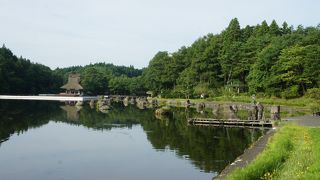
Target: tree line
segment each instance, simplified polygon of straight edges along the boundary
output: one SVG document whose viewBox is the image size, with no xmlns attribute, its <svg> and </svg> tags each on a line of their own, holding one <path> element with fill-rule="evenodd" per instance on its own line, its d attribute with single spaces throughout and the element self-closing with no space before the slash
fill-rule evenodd
<svg viewBox="0 0 320 180">
<path fill-rule="evenodd" d="M 0 82 L 1 86 L 0 90 L 0 94 L 7 94 L 30 95 L 43 94 L 58 93 L 62 91 L 60 88 L 63 84 L 67 82 L 68 76 L 71 73 L 79 73 L 81 76 L 81 85 L 85 88 L 85 93 L 90 95 L 105 94 L 144 94 L 145 92 L 144 86 L 141 77 L 143 70 L 137 69 L 132 66 L 127 67 L 123 66 L 117 66 L 112 64 L 100 63 L 92 64 L 85 66 L 76 66 L 64 68 L 58 68 L 52 71 L 49 67 L 36 63 L 29 62 L 30 60 L 15 56 L 9 49 L 4 46 L 0 49 Z"/>
<path fill-rule="evenodd" d="M 0 94 L 9 94 L 32 95 L 42 93 L 54 93 L 58 91 L 61 84 L 61 78 L 54 73 L 49 67 L 39 64 L 30 62 L 30 60 L 25 59 L 21 57 L 17 57 L 7 48 L 3 44 L 3 46 L 0 50 Z"/>
<path fill-rule="evenodd" d="M 170 53 L 166 51 L 158 52 L 150 61 L 148 67 L 141 69 L 137 69 L 132 66 L 126 67 L 103 63 L 92 64 L 85 66 L 76 66 L 65 68 L 58 68 L 54 70 L 42 65 L 33 63 L 26 59 L 14 56 L 10 50 L 5 47 L 0 48 L 0 94 L 30 94 L 60 92 L 59 87 L 67 81 L 68 73 L 81 73 L 81 82 L 87 94 L 143 94 L 147 91 L 151 91 L 155 94 L 164 97 L 184 97 L 188 98 L 197 97 L 201 94 L 205 94 L 209 96 L 216 96 L 228 94 L 244 93 L 251 94 L 255 93 L 286 98 L 293 98 L 302 96 L 310 92 L 319 95 L 320 75 L 320 26 L 312 27 L 299 26 L 294 28 L 285 22 L 280 25 L 274 20 L 269 24 L 265 21 L 254 26 L 241 27 L 237 18 L 233 18 L 227 28 L 218 34 L 208 34 L 198 39 L 189 47 L 184 46 L 175 52 Z"/>
<path fill-rule="evenodd" d="M 196 97 L 203 93 L 212 96 L 217 96 L 230 93 L 262 93 L 266 95 L 288 98 L 293 98 L 303 96 L 311 89 L 318 92 L 320 83 L 320 26 L 314 27 L 308 27 L 298 26 L 296 29 L 284 22 L 280 27 L 274 19 L 270 25 L 265 21 L 255 26 L 246 26 L 242 29 L 236 17 L 230 22 L 228 27 L 219 34 L 209 34 L 196 40 L 190 47 L 182 47 L 177 51 L 172 53 L 164 52 L 158 52 L 150 62 L 148 67 L 144 72 L 144 76 L 147 89 L 153 90 L 158 94 L 169 97 Z"/>
</svg>

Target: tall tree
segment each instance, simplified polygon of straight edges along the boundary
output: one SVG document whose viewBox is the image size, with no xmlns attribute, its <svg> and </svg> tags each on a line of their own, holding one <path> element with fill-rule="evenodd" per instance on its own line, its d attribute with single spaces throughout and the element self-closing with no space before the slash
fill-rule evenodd
<svg viewBox="0 0 320 180">
<path fill-rule="evenodd" d="M 86 69 L 85 69 L 83 74 L 82 75 L 82 80 L 81 82 L 87 94 L 104 94 L 108 93 L 108 76 L 107 76 L 100 71 L 93 67 L 91 67 Z"/>
<path fill-rule="evenodd" d="M 269 33 L 272 35 L 277 36 L 281 34 L 281 31 L 278 25 L 274 19 L 270 25 L 269 29 Z"/>
</svg>

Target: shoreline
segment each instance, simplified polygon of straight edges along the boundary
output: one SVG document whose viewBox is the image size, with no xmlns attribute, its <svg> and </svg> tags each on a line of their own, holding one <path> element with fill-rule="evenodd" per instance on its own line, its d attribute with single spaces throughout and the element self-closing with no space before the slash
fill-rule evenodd
<svg viewBox="0 0 320 180">
<path fill-rule="evenodd" d="M 223 100 L 205 99 L 189 99 L 190 103 L 193 104 L 194 107 L 196 107 L 196 105 L 202 103 L 209 106 L 205 106 L 209 108 L 213 105 L 219 104 L 226 105 L 235 105 L 250 106 L 253 104 L 250 102 L 246 101 L 242 101 L 238 99 L 232 100 Z M 186 104 L 188 99 L 168 98 L 151 98 L 149 96 L 148 100 L 150 98 L 150 100 L 157 100 L 160 104 L 164 104 L 169 105 L 180 107 L 185 107 Z M 294 103 L 293 104 L 280 102 L 274 101 L 271 102 L 273 103 L 265 102 L 265 100 L 258 101 L 261 99 L 257 99 L 256 102 L 260 102 L 262 104 L 266 107 L 270 107 L 276 105 L 278 105 L 285 108 L 287 107 L 294 108 L 309 110 L 311 108 L 304 106 L 306 105 L 298 105 Z M 272 100 L 272 98 L 268 99 L 271 100 Z"/>
<path fill-rule="evenodd" d="M 218 176 L 212 178 L 212 180 L 224 179 L 237 168 L 242 168 L 246 166 L 250 163 L 264 150 L 267 145 L 270 138 L 271 137 L 275 134 L 276 130 L 277 129 L 272 129 L 268 131 L 267 132 L 267 133 L 259 138 L 259 139 L 252 144 L 251 147 L 248 148 L 239 156 L 230 164 L 225 167 Z"/>
<path fill-rule="evenodd" d="M 252 146 L 246 149 L 243 154 L 236 158 L 234 162 L 225 167 L 223 171 L 217 176 L 213 177 L 212 180 L 217 179 L 226 179 L 230 176 L 229 175 L 233 176 L 233 179 L 235 177 L 233 172 L 239 168 L 241 169 L 245 169 L 252 164 L 255 159 L 259 159 L 261 165 L 261 158 L 258 158 L 259 155 L 265 156 L 265 152 L 264 152 L 266 148 L 270 142 L 269 139 L 276 135 L 279 137 L 277 134 L 278 131 L 282 131 L 279 129 L 285 127 L 281 126 L 276 129 L 272 129 L 267 132 L 264 136 L 260 137 L 257 141 L 252 144 Z M 290 118 L 285 119 L 285 126 L 292 124 L 297 127 L 303 128 L 307 128 L 310 130 L 314 129 L 315 130 L 320 128 L 320 117 L 308 115 L 305 115 L 307 116 L 303 116 Z M 299 156 L 295 158 L 299 159 Z M 271 144 L 274 143 L 273 141 Z M 273 173 L 272 171 L 271 174 Z"/>
<path fill-rule="evenodd" d="M 6 95 L 0 95 L 0 100 L 30 100 L 47 101 L 84 101 L 97 100 L 97 96 L 79 96 L 75 97 L 61 96 L 24 96 Z"/>
</svg>

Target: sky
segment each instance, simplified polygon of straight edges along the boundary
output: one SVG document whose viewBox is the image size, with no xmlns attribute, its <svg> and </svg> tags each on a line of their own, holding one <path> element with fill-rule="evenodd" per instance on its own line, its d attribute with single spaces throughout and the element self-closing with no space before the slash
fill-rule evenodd
<svg viewBox="0 0 320 180">
<path fill-rule="evenodd" d="M 320 22 L 320 1 L 315 0 L 185 0 L 0 0 L 0 42 L 10 49 L 14 54 L 48 66 L 53 69 L 57 67 L 66 67 L 74 65 L 84 65 L 97 62 L 112 63 L 118 65 L 133 65 L 138 68 L 146 67 L 154 55 L 159 51 L 175 52 L 182 46 L 190 46 L 196 39 L 209 33 L 217 34 L 227 27 L 231 19 L 237 17 L 242 27 L 246 25 L 255 25 L 265 20 L 269 23 L 274 19 L 280 24 L 285 20 L 290 25 L 317 26 Z"/>
</svg>

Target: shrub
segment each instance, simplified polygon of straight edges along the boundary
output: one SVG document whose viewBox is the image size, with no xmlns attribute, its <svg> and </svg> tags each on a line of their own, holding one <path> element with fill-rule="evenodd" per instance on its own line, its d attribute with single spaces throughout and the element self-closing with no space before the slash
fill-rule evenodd
<svg viewBox="0 0 320 180">
<path fill-rule="evenodd" d="M 281 97 L 284 98 L 288 99 L 291 98 L 295 98 L 300 96 L 299 91 L 299 86 L 297 85 L 293 85 L 295 86 L 292 86 L 286 89 L 281 93 Z"/>
<path fill-rule="evenodd" d="M 311 98 L 317 99 L 320 100 L 320 88 L 311 88 L 313 89 L 308 89 L 306 94 L 305 95 L 306 97 Z"/>
</svg>

